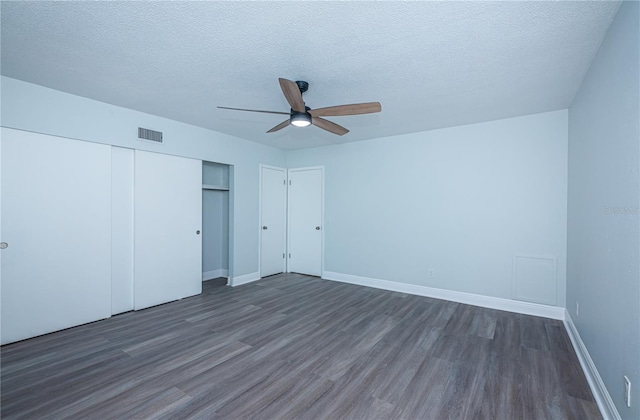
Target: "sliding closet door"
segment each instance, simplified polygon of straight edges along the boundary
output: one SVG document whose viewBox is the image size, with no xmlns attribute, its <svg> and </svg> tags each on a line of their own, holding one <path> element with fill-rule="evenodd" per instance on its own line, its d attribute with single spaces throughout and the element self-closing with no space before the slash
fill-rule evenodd
<svg viewBox="0 0 640 420">
<path fill-rule="evenodd" d="M 2 240 L 8 246 L 2 250 L 1 296 L 2 344 L 12 342 L 108 317 L 111 313 L 111 150 L 110 146 L 2 128 L 1 150 Z"/>
<path fill-rule="evenodd" d="M 134 306 L 136 310 L 194 295 L 201 293 L 202 288 L 201 279 L 202 252 L 201 232 L 202 210 L 202 162 L 197 160 L 141 151 L 135 151 L 134 200 Z"/>
</svg>

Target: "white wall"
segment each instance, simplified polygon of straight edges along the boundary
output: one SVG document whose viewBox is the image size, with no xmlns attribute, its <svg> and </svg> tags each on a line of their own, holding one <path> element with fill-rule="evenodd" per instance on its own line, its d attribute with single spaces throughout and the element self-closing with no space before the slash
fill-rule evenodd
<svg viewBox="0 0 640 420">
<path fill-rule="evenodd" d="M 2 125 L 6 127 L 119 146 L 187 157 L 233 165 L 233 194 L 232 199 L 235 213 L 230 216 L 233 233 L 232 244 L 234 253 L 232 270 L 234 277 L 258 272 L 258 215 L 259 163 L 277 166 L 285 166 L 285 153 L 277 149 L 212 131 L 147 114 L 68 94 L 6 77 L 1 77 Z M 163 132 L 165 143 L 161 145 L 137 140 L 137 127 L 149 128 Z"/>
<path fill-rule="evenodd" d="M 567 309 L 622 419 L 640 419 L 640 312 L 640 107 L 639 102 L 640 82 L 640 4 L 636 2 L 623 2 L 595 58 L 569 111 L 568 258 L 567 291 Z M 623 375 L 630 377 L 633 386 L 632 407 L 627 409 L 623 399 L 624 390 Z M 579 301 L 579 315 L 575 310 Z"/>
<path fill-rule="evenodd" d="M 380 139 L 288 152 L 287 157 L 288 168 L 318 165 L 325 165 L 325 271 L 406 283 L 508 299 L 512 298 L 512 270 L 514 254 L 553 255 L 557 257 L 556 305 L 565 305 L 567 143 L 567 110 Z M 434 269 L 434 278 L 426 277 L 429 268 Z"/>
</svg>

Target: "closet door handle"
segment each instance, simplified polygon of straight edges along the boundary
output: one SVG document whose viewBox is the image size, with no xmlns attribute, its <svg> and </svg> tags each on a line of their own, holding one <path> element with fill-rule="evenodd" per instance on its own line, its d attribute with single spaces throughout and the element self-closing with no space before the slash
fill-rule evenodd
<svg viewBox="0 0 640 420">
<path fill-rule="evenodd" d="M 4 242 L 0 242 L 0 249 L 6 249 L 8 247 L 8 243 Z"/>
<path fill-rule="evenodd" d="M 267 230 L 269 228 L 266 226 L 262 226 L 263 231 L 264 230 Z"/>
<path fill-rule="evenodd" d="M 196 233 L 198 236 L 200 234 L 200 230 L 197 230 Z"/>
<path fill-rule="evenodd" d="M 315 229 L 316 230 L 320 230 L 321 229 L 320 226 L 316 226 Z"/>
</svg>

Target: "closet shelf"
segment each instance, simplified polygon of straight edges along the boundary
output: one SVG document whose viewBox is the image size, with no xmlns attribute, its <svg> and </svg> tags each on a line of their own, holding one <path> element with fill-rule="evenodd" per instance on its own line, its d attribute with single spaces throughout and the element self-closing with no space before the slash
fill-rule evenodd
<svg viewBox="0 0 640 420">
<path fill-rule="evenodd" d="M 211 190 L 228 191 L 229 189 L 229 187 L 228 186 L 216 185 L 207 184 L 203 184 L 202 187 L 202 189 L 207 190 Z"/>
</svg>

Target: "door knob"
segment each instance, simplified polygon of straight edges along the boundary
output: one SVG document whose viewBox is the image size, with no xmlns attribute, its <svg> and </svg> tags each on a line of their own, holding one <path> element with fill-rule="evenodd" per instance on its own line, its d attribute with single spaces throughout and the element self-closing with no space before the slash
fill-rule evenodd
<svg viewBox="0 0 640 420">
<path fill-rule="evenodd" d="M 266 226 L 262 226 L 263 231 L 264 230 L 267 230 L 269 228 Z"/>
<path fill-rule="evenodd" d="M 200 230 L 197 230 L 196 233 L 198 236 L 200 234 Z"/>
<path fill-rule="evenodd" d="M 316 226 L 315 228 L 316 230 L 320 230 L 320 226 Z"/>
<path fill-rule="evenodd" d="M 6 249 L 8 247 L 8 243 L 4 242 L 0 242 L 0 249 Z"/>
</svg>

